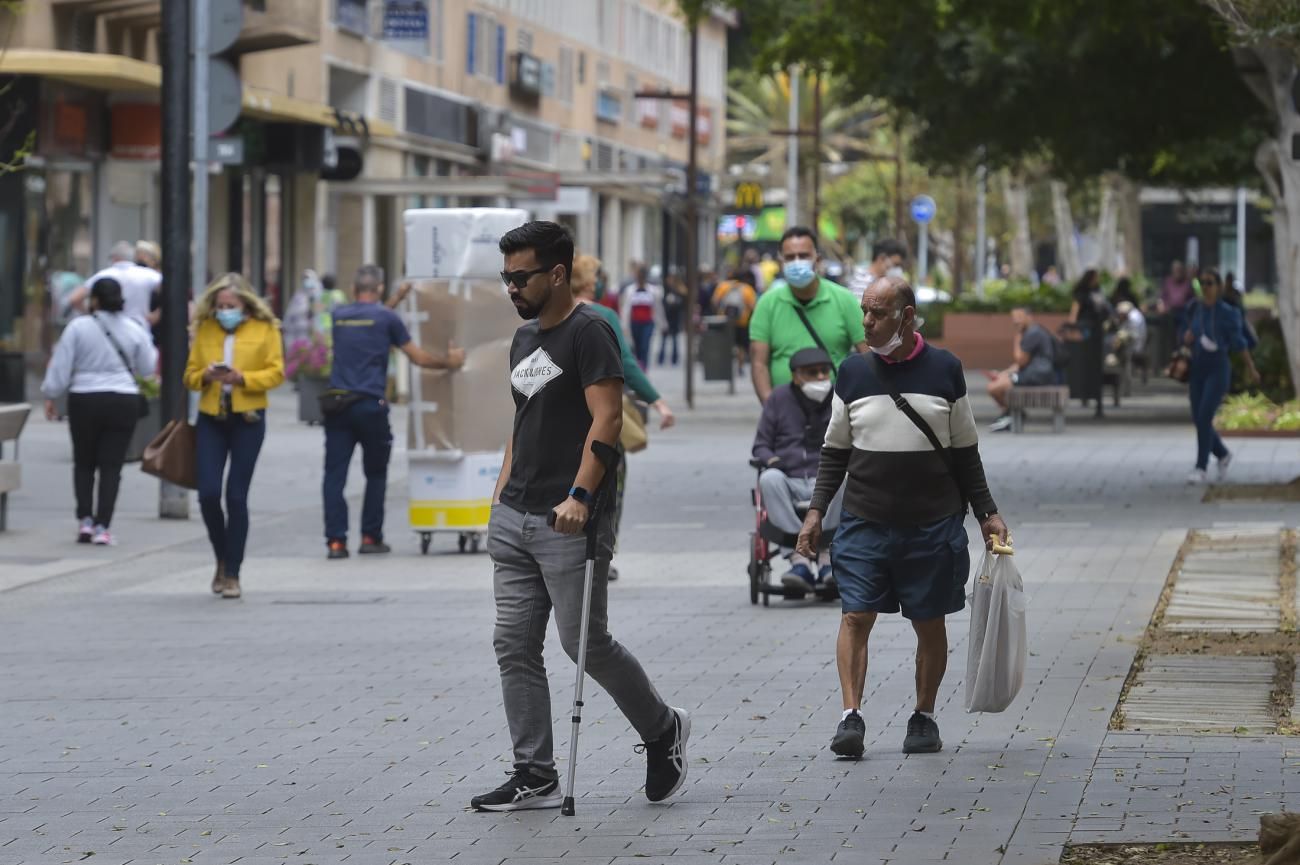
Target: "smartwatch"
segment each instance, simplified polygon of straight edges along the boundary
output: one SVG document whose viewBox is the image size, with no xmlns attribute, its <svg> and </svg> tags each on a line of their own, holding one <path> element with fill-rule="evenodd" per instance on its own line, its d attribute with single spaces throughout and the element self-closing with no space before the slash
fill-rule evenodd
<svg viewBox="0 0 1300 865">
<path fill-rule="evenodd" d="M 592 502 L 592 496 L 585 488 L 578 486 L 574 486 L 570 488 L 568 495 L 572 498 L 589 507 Z"/>
</svg>

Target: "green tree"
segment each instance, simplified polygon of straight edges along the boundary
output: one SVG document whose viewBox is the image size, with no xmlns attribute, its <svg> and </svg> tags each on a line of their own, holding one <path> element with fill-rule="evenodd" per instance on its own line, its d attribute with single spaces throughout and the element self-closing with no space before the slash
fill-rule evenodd
<svg viewBox="0 0 1300 865">
<path fill-rule="evenodd" d="M 16 77 L 5 81 L 0 77 L 0 176 L 21 170 L 27 157 L 34 151 L 36 135 L 32 121 L 36 106 L 19 94 Z M 22 13 L 22 0 L 0 0 L 0 60 L 4 56 L 15 29 L 14 19 Z"/>
<path fill-rule="evenodd" d="M 1292 143 L 1300 132 L 1300 117 L 1292 91 L 1297 74 L 1297 59 L 1300 55 L 1300 6 L 1292 0 L 1205 0 L 1222 21 L 1235 47 L 1235 56 L 1241 76 L 1267 114 L 1271 134 L 1259 141 L 1253 152 L 1256 165 L 1273 200 L 1274 247 L 1280 283 L 1278 297 L 1279 318 L 1293 384 L 1300 388 L 1300 299 L 1296 280 L 1300 273 L 1300 166 L 1292 157 Z"/>
</svg>

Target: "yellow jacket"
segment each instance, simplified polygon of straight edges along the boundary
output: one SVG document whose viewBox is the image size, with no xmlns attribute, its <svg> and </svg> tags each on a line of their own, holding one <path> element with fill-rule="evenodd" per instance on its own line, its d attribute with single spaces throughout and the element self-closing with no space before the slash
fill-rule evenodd
<svg viewBox="0 0 1300 865">
<path fill-rule="evenodd" d="M 245 385 L 232 388 L 231 409 L 236 413 L 265 408 L 268 403 L 266 392 L 282 383 L 284 379 L 282 337 L 279 328 L 272 323 L 255 319 L 247 319 L 234 330 L 235 342 L 231 367 L 243 374 Z M 202 414 L 216 415 L 220 413 L 221 383 L 213 381 L 205 384 L 201 377 L 210 364 L 223 362 L 226 332 L 212 317 L 199 322 L 191 347 L 184 376 L 185 387 L 202 393 L 199 409 Z"/>
</svg>

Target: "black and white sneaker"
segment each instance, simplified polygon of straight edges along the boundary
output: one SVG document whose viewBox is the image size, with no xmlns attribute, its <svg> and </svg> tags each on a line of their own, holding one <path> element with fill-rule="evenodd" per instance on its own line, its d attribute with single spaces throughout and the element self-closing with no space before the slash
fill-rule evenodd
<svg viewBox="0 0 1300 865">
<path fill-rule="evenodd" d="M 494 791 L 474 797 L 470 804 L 475 810 L 499 812 L 533 809 L 558 808 L 561 804 L 561 797 L 558 780 L 538 777 L 525 770 L 511 772 L 509 779 Z"/>
<path fill-rule="evenodd" d="M 937 723 L 934 719 L 922 714 L 918 711 L 913 713 L 908 722 L 907 733 L 902 751 L 907 754 L 924 753 L 936 753 L 942 750 L 942 744 Z"/>
<path fill-rule="evenodd" d="M 691 726 L 689 714 L 682 709 L 672 708 L 674 719 L 672 728 L 658 740 L 637 745 L 637 750 L 645 752 L 647 759 L 647 772 L 645 790 L 648 801 L 659 802 L 670 797 L 680 789 L 687 776 L 686 744 L 689 738 Z"/>
<path fill-rule="evenodd" d="M 833 753 L 841 757 L 860 758 L 864 752 L 865 723 L 859 712 L 854 711 L 842 719 L 838 726 L 830 747 Z"/>
</svg>

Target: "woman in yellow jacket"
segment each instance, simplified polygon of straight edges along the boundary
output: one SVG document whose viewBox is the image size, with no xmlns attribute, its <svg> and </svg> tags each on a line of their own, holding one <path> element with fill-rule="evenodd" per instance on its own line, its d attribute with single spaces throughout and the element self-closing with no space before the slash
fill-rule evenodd
<svg viewBox="0 0 1300 865">
<path fill-rule="evenodd" d="M 217 561 L 211 590 L 227 598 L 240 598 L 240 573 L 249 527 L 247 498 L 256 462 L 265 434 L 266 393 L 284 381 L 282 343 L 279 323 L 267 305 L 239 274 L 229 273 L 210 284 L 195 309 L 194 335 L 185 373 L 185 386 L 201 393 L 196 433 L 196 473 L 199 503 Z M 225 513 L 222 508 L 223 474 L 225 483 Z"/>
</svg>

